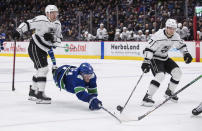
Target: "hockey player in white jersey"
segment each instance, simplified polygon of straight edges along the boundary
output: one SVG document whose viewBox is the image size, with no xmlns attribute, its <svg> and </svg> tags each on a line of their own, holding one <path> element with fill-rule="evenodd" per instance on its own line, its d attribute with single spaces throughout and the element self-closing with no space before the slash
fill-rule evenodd
<svg viewBox="0 0 202 131">
<path fill-rule="evenodd" d="M 61 31 L 61 24 L 59 20 L 57 19 L 58 15 L 58 8 L 54 5 L 47 5 L 45 9 L 45 11 L 46 17 L 45 15 L 41 15 L 37 16 L 34 18 L 26 21 L 20 24 L 18 28 L 14 31 L 13 36 L 14 39 L 19 39 L 20 36 L 24 33 L 31 30 L 35 29 L 35 33 L 33 34 L 29 44 L 28 51 L 30 57 L 34 64 L 34 68 L 36 69 L 36 73 L 33 75 L 32 82 L 32 86 L 30 86 L 29 96 L 29 100 L 36 100 L 36 103 L 46 103 L 50 104 L 51 102 L 51 98 L 47 97 L 44 92 L 45 91 L 46 79 L 47 74 L 49 70 L 48 66 L 47 57 L 49 51 L 51 52 L 51 58 L 55 56 L 54 55 L 52 51 L 50 51 L 54 47 L 61 43 L 62 36 Z M 54 68 L 57 65 L 53 65 Z"/>
<path fill-rule="evenodd" d="M 141 67 L 143 72 L 147 73 L 151 69 L 154 76 L 154 79 L 151 81 L 145 96 L 144 95 L 143 102 L 143 106 L 153 106 L 155 102 L 152 98 L 152 97 L 160 86 L 160 85 L 164 78 L 166 73 L 170 74 L 171 76 L 170 83 L 169 81 L 168 87 L 165 93 L 165 97 L 167 97 L 172 96 L 171 101 L 176 102 L 178 101 L 178 97 L 173 95 L 177 86 L 179 83 L 182 74 L 181 70 L 175 61 L 168 57 L 168 50 L 172 48 L 173 46 L 178 49 L 182 53 L 184 57 L 185 63 L 189 64 L 192 60 L 192 57 L 188 51 L 185 43 L 184 42 L 176 32 L 177 25 L 175 20 L 173 19 L 168 19 L 166 22 L 166 27 L 163 29 L 161 29 L 154 34 L 148 42 L 148 43 L 144 51 L 144 60 Z"/>
<path fill-rule="evenodd" d="M 97 31 L 96 35 L 97 39 L 102 41 L 107 40 L 108 40 L 108 33 L 106 29 L 105 27 L 104 29 L 104 25 L 102 22 L 100 25 L 100 28 L 97 29 Z"/>
<path fill-rule="evenodd" d="M 202 113 L 202 101 L 197 107 L 192 110 L 192 114 L 195 115 L 200 115 L 198 114 Z"/>
</svg>

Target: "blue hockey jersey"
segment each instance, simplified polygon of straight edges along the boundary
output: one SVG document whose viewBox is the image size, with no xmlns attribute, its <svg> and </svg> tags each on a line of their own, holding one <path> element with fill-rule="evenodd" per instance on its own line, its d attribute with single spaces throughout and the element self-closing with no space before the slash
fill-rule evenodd
<svg viewBox="0 0 202 131">
<path fill-rule="evenodd" d="M 3 46 L 3 42 L 5 41 L 5 37 L 6 37 L 5 33 L 0 33 L 0 51 L 4 49 Z"/>
<path fill-rule="evenodd" d="M 53 73 L 53 77 L 56 84 L 60 89 L 63 89 L 69 92 L 76 94 L 76 95 L 80 101 L 81 100 L 85 102 L 89 102 L 93 97 L 97 97 L 97 89 L 96 78 L 97 80 L 95 73 L 93 73 L 89 82 L 88 83 L 84 81 L 84 80 L 80 73 L 79 68 L 78 68 L 74 66 L 66 65 L 64 65 L 60 67 L 54 72 L 56 73 Z"/>
</svg>

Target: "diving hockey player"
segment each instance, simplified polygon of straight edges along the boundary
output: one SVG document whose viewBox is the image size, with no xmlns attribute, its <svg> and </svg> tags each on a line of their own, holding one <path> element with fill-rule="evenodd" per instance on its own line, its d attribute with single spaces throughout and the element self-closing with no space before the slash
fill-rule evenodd
<svg viewBox="0 0 202 131">
<path fill-rule="evenodd" d="M 200 115 L 198 114 L 202 113 L 202 102 L 198 105 L 200 106 L 198 106 L 192 110 L 192 114 L 195 115 Z"/>
<path fill-rule="evenodd" d="M 57 20 L 58 14 L 58 8 L 54 5 L 47 5 L 45 9 L 45 12 L 46 16 L 42 15 L 37 16 L 34 18 L 26 21 L 20 24 L 13 34 L 13 38 L 15 39 L 19 39 L 19 38 L 24 32 L 29 31 L 35 28 L 35 32 L 32 36 L 32 38 L 29 45 L 28 50 L 29 55 L 34 64 L 34 68 L 36 69 L 36 73 L 33 75 L 32 82 L 32 86 L 30 87 L 29 96 L 29 100 L 37 100 L 36 102 L 37 104 L 44 103 L 50 104 L 51 102 L 51 98 L 47 97 L 44 92 L 45 91 L 46 79 L 47 74 L 49 70 L 48 67 L 47 57 L 48 51 L 50 51 L 52 47 L 56 47 L 57 45 L 61 43 L 62 36 L 61 31 L 61 24 L 59 20 Z"/>
<path fill-rule="evenodd" d="M 93 70 L 93 67 L 88 63 L 82 63 L 78 68 L 74 66 L 68 65 L 64 65 L 62 66 L 57 69 L 53 69 L 53 77 L 56 84 L 60 89 L 63 89 L 67 91 L 68 92 L 76 94 L 76 95 L 78 99 L 84 102 L 88 102 L 89 104 L 89 109 L 92 110 L 98 110 L 101 108 L 102 104 L 102 102 L 96 97 L 98 96 L 97 89 L 96 79 L 97 79 L 96 75 Z"/>
<path fill-rule="evenodd" d="M 177 24 L 175 20 L 173 19 L 168 19 L 165 24 L 165 28 L 160 30 L 154 34 L 148 42 L 148 43 L 144 51 L 144 60 L 141 67 L 143 72 L 147 73 L 151 69 L 154 76 L 154 79 L 151 81 L 145 96 L 144 95 L 143 102 L 143 106 L 153 106 L 155 102 L 152 98 L 152 97 L 160 86 L 160 85 L 164 78 L 166 73 L 170 74 L 171 76 L 170 83 L 169 81 L 168 87 L 165 93 L 165 97 L 167 97 L 172 96 L 172 97 L 171 101 L 176 102 L 178 101 L 178 97 L 173 95 L 177 86 L 179 83 L 182 74 L 181 70 L 175 61 L 168 57 L 168 50 L 172 48 L 174 46 L 183 54 L 185 63 L 188 64 L 192 61 L 192 57 L 188 51 L 187 48 L 186 44 L 184 42 L 176 32 Z"/>
</svg>

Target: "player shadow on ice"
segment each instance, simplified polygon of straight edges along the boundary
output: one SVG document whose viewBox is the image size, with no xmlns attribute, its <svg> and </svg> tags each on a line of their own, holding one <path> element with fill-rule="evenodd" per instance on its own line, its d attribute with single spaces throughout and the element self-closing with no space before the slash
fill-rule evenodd
<svg viewBox="0 0 202 131">
<path fill-rule="evenodd" d="M 89 111 L 88 106 L 88 104 L 86 103 L 79 103 L 78 101 L 78 103 L 74 101 L 53 101 L 51 105 L 51 108 L 55 110 L 62 110 L 66 111 L 68 110 L 77 111 L 75 110 L 80 111 Z"/>
</svg>

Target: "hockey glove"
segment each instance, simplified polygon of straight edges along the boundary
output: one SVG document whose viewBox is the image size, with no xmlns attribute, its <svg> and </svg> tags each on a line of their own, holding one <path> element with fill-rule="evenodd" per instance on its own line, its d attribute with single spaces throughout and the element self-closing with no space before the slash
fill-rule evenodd
<svg viewBox="0 0 202 131">
<path fill-rule="evenodd" d="M 92 110 L 97 110 L 101 109 L 102 103 L 102 102 L 95 97 L 93 98 L 89 101 L 89 109 Z"/>
<path fill-rule="evenodd" d="M 18 40 L 20 37 L 20 33 L 16 30 L 15 29 L 12 35 L 12 36 L 14 40 Z"/>
<path fill-rule="evenodd" d="M 190 53 L 186 53 L 185 55 L 184 53 L 184 60 L 186 64 L 192 63 L 191 62 L 193 59 Z"/>
<path fill-rule="evenodd" d="M 54 43 L 54 36 L 50 33 L 45 33 L 44 35 L 44 39 L 47 41 L 49 41 L 53 43 Z"/>
<path fill-rule="evenodd" d="M 150 71 L 150 61 L 148 60 L 144 60 L 142 64 L 141 68 L 144 73 L 146 73 Z"/>
</svg>

